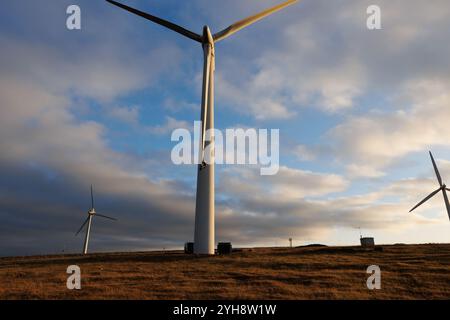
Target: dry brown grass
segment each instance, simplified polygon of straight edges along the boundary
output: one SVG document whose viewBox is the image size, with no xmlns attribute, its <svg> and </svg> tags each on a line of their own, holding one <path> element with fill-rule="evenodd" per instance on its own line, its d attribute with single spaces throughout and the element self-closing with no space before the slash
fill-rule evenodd
<svg viewBox="0 0 450 320">
<path fill-rule="evenodd" d="M 356 247 L 290 248 L 269 248 L 245 249 L 229 256 L 199 257 L 176 252 L 126 253 L 32 257 L 0 259 L 0 299 L 450 299 L 450 245 L 398 245 L 383 247 L 383 251 L 366 251 Z M 80 265 L 82 272 L 82 290 L 69 291 L 66 287 L 66 267 L 73 264 Z M 382 271 L 382 289 L 371 291 L 366 288 L 367 267 L 373 264 L 379 265 Z"/>
</svg>

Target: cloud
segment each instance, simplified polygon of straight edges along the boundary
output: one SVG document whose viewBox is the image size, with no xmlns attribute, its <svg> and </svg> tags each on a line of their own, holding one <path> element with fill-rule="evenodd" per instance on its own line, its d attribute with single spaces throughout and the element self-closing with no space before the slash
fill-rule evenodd
<svg viewBox="0 0 450 320">
<path fill-rule="evenodd" d="M 189 130 L 192 126 L 186 121 L 177 120 L 177 119 L 170 117 L 166 117 L 166 122 L 165 124 L 152 127 L 148 128 L 148 131 L 154 134 L 160 135 L 164 135 L 169 134 L 173 131 L 181 128 Z"/>
<path fill-rule="evenodd" d="M 119 218 L 121 222 L 113 225 L 96 221 L 93 244 L 99 250 L 111 248 L 112 244 L 128 249 L 150 247 L 164 244 L 173 246 L 174 238 L 168 239 L 166 226 L 184 237 L 173 221 L 184 224 L 193 219 L 193 195 L 183 182 L 151 177 L 142 168 L 142 160 L 136 163 L 137 157 L 114 151 L 108 140 L 108 129 L 98 122 L 78 116 L 79 104 L 93 112 L 99 103 L 108 115 L 132 124 L 138 121 L 138 109 L 134 107 L 118 108 L 115 99 L 143 88 L 151 87 L 162 72 L 177 66 L 178 49 L 174 45 L 143 49 L 129 44 L 127 37 L 104 37 L 100 29 L 96 32 L 86 30 L 84 44 L 78 43 L 83 50 L 73 50 L 73 37 L 56 33 L 49 43 L 44 40 L 47 35 L 44 31 L 40 43 L 22 36 L 0 33 L 2 52 L 0 60 L 0 186 L 0 217 L 2 221 L 0 255 L 58 252 L 67 244 L 67 251 L 78 251 L 78 240 L 72 236 L 83 220 L 89 203 L 88 186 L 94 183 L 100 211 Z M 147 227 L 142 229 L 142 220 Z M 176 243 L 185 241 L 179 238 Z"/>
<path fill-rule="evenodd" d="M 373 3 L 366 1 L 343 2 L 316 1 L 309 3 L 301 3 L 279 14 L 278 20 L 274 16 L 270 27 L 272 32 L 265 34 L 264 23 L 248 29 L 239 37 L 230 40 L 228 45 L 245 53 L 243 57 L 228 53 L 218 70 L 221 85 L 218 89 L 219 96 L 231 107 L 257 119 L 288 119 L 304 108 L 313 107 L 327 113 L 349 113 L 365 95 L 382 91 L 384 95 L 389 95 L 412 79 L 425 79 L 430 78 L 447 79 L 450 65 L 447 58 L 450 48 L 446 40 L 450 22 L 442 17 L 450 13 L 450 8 L 445 1 L 439 1 L 432 7 L 422 1 L 382 1 L 378 3 L 382 11 L 383 31 L 369 31 L 366 27 L 366 8 Z M 409 15 L 405 14 L 405 7 L 414 8 Z M 430 50 L 438 44 L 440 50 Z M 237 6 L 232 1 L 231 6 Z"/>
<path fill-rule="evenodd" d="M 357 173 L 367 176 L 381 176 L 383 170 L 395 160 L 399 159 L 411 153 L 426 150 L 436 146 L 445 146 L 449 144 L 446 136 L 450 135 L 450 131 L 444 119 L 450 119 L 450 110 L 448 106 L 450 102 L 450 96 L 446 89 L 448 84 L 434 81 L 420 81 L 406 86 L 403 90 L 404 99 L 402 104 L 407 106 L 402 110 L 396 107 L 390 112 L 377 112 L 367 115 L 351 117 L 346 121 L 332 129 L 327 135 L 333 140 L 337 157 L 346 162 L 354 162 L 349 167 L 350 172 Z"/>
<path fill-rule="evenodd" d="M 377 171 L 373 166 L 368 165 L 364 165 L 350 164 L 351 165 L 347 165 L 347 172 L 350 177 L 356 178 L 360 177 L 373 178 L 378 178 L 386 175 L 385 174 L 385 173 L 381 171 Z"/>
<path fill-rule="evenodd" d="M 293 155 L 301 161 L 311 161 L 315 160 L 319 158 L 325 157 L 332 151 L 329 147 L 322 145 L 298 145 L 292 149 L 291 152 Z"/>
<path fill-rule="evenodd" d="M 68 111 L 69 102 L 58 96 L 53 96 L 36 86 L 0 80 L 2 91 L 0 97 L 1 110 L 0 131 L 1 136 L 0 145 L 1 152 L 0 159 L 1 176 L 0 187 L 2 191 L 0 215 L 3 221 L 2 244 L 0 254 L 35 253 L 43 249 L 56 250 L 55 243 L 68 243 L 73 252 L 76 241 L 72 233 L 81 222 L 88 204 L 88 187 L 92 182 L 96 188 L 97 201 L 102 211 L 119 218 L 121 222 L 115 225 L 101 224 L 99 220 L 95 225 L 99 232 L 97 238 L 101 240 L 101 234 L 115 234 L 109 237 L 108 244 L 101 244 L 96 248 L 109 248 L 113 242 L 130 247 L 139 244 L 125 243 L 119 239 L 131 232 L 143 239 L 147 233 L 155 237 L 163 237 L 167 230 L 164 226 L 170 226 L 174 220 L 185 223 L 192 219 L 193 205 L 192 194 L 186 194 L 186 188 L 179 183 L 172 183 L 168 180 L 152 180 L 143 172 L 134 169 L 133 159 L 109 149 L 104 137 L 105 128 L 94 122 L 79 123 Z M 19 242 L 12 235 L 16 233 L 17 227 L 24 236 Z M 142 220 L 153 229 L 141 228 Z M 48 224 L 43 225 L 42 221 L 50 221 Z M 172 226 L 171 230 L 176 230 L 178 226 Z M 43 241 L 36 241 L 37 237 Z"/>
<path fill-rule="evenodd" d="M 324 195 L 331 193 L 344 191 L 349 186 L 348 181 L 338 175 L 332 174 L 322 174 L 281 166 L 277 175 L 267 177 L 259 175 L 259 171 L 250 169 L 238 168 L 229 171 L 222 181 L 223 191 L 235 193 L 243 194 L 245 189 L 253 190 L 252 194 L 256 195 L 263 194 L 268 197 L 270 196 L 276 199 L 280 197 L 284 199 L 301 199 L 307 197 Z M 243 184 L 241 179 L 245 179 L 247 183 Z"/>
<path fill-rule="evenodd" d="M 351 229 L 358 228 L 383 230 L 385 234 L 411 229 L 420 225 L 441 223 L 442 219 L 409 214 L 409 207 L 429 184 L 425 181 L 409 180 L 396 182 L 379 191 L 354 195 L 337 196 L 331 197 L 329 193 L 344 192 L 348 186 L 348 181 L 336 175 L 319 174 L 283 167 L 279 175 L 271 177 L 259 177 L 256 169 L 234 169 L 221 173 L 221 180 L 219 190 L 222 196 L 218 206 L 218 236 L 224 239 L 251 243 L 263 239 L 267 242 L 271 242 L 292 236 L 299 240 L 324 237 L 334 228 L 342 228 Z M 442 203 L 434 202 L 427 208 L 442 209 Z"/>
<path fill-rule="evenodd" d="M 140 108 L 136 106 L 133 106 L 129 107 L 113 107 L 108 110 L 108 112 L 109 116 L 124 123 L 134 126 L 136 126 L 139 122 L 139 116 Z"/>
<path fill-rule="evenodd" d="M 165 109 L 171 112 L 179 112 L 183 110 L 185 110 L 198 111 L 199 107 L 199 104 L 195 103 L 185 102 L 187 101 L 182 101 L 172 98 L 169 97 L 164 100 L 163 105 Z"/>
</svg>

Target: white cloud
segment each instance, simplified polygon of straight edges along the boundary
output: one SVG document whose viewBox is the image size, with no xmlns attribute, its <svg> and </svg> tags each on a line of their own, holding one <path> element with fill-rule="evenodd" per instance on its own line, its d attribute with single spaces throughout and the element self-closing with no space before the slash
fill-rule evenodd
<svg viewBox="0 0 450 320">
<path fill-rule="evenodd" d="M 269 176 L 261 176 L 257 170 L 246 168 L 236 168 L 227 170 L 225 176 L 222 180 L 222 188 L 224 192 L 235 194 L 249 194 L 254 196 L 263 195 L 275 201 L 282 201 L 288 199 L 294 200 L 314 196 L 322 196 L 330 193 L 341 192 L 345 190 L 349 184 L 345 179 L 338 175 L 332 174 L 322 174 L 281 166 L 277 175 Z M 242 179 L 247 182 L 242 184 Z M 249 191 L 245 192 L 246 188 Z"/>
<path fill-rule="evenodd" d="M 298 145 L 292 149 L 291 153 L 297 158 L 301 161 L 311 161 L 327 157 L 332 150 L 329 146 L 319 145 Z"/>
<path fill-rule="evenodd" d="M 177 129 L 183 128 L 184 129 L 190 129 L 194 126 L 193 125 L 189 125 L 189 123 L 185 121 L 175 119 L 175 118 L 170 117 L 166 117 L 166 121 L 163 125 L 159 125 L 152 127 L 148 128 L 148 131 L 154 134 L 161 135 L 169 134 L 173 131 Z"/>
<path fill-rule="evenodd" d="M 446 40 L 449 23 L 444 17 L 450 13 L 450 7 L 446 1 L 438 1 L 431 7 L 424 1 L 382 1 L 378 4 L 382 9 L 384 30 L 370 32 L 366 27 L 366 8 L 372 3 L 368 1 L 341 2 L 317 1 L 313 3 L 301 3 L 279 13 L 279 19 L 274 18 L 270 26 L 271 33 L 259 35 L 265 31 L 264 20 L 258 27 L 250 28 L 239 37 L 229 40 L 229 47 L 236 49 L 223 58 L 218 71 L 220 76 L 219 97 L 241 113 L 251 115 L 257 119 L 288 119 L 299 113 L 299 109 L 312 106 L 328 113 L 349 113 L 357 107 L 356 102 L 367 95 L 382 90 L 384 95 L 389 95 L 413 79 L 447 79 L 450 69 L 448 58 L 450 48 Z M 237 4 L 233 1 L 226 6 L 244 6 L 248 11 L 254 4 Z M 405 7 L 412 9 L 405 14 Z M 437 43 L 440 49 L 433 50 Z M 249 63 L 249 55 L 254 62 Z"/>
<path fill-rule="evenodd" d="M 324 238 L 334 228 L 354 229 L 360 227 L 364 229 L 381 230 L 386 234 L 418 228 L 426 224 L 434 225 L 447 221 L 444 213 L 437 218 L 427 215 L 431 209 L 445 212 L 441 199 L 436 199 L 414 214 L 408 213 L 409 209 L 421 199 L 421 193 L 428 194 L 426 190 L 430 185 L 427 180 L 403 180 L 390 184 L 379 191 L 366 193 L 362 192 L 357 195 L 343 195 L 336 197 L 330 197 L 329 193 L 344 192 L 348 186 L 348 182 L 341 177 L 335 175 L 319 174 L 283 167 L 278 175 L 271 177 L 259 177 L 256 169 L 244 168 L 227 170 L 221 173 L 219 188 L 221 197 L 226 196 L 225 200 L 220 201 L 217 209 L 218 217 L 219 235 L 228 236 L 250 242 L 263 237 L 267 243 L 290 235 L 297 239 Z"/>
<path fill-rule="evenodd" d="M 148 52 L 138 54 L 130 49 L 118 49 L 114 47 L 106 48 L 102 46 L 87 48 L 75 55 L 71 55 L 69 60 L 66 52 L 41 44 L 32 44 L 0 36 L 0 40 L 4 45 L 0 65 L 4 76 L 10 76 L 23 78 L 38 83 L 43 87 L 52 92 L 70 92 L 81 96 L 99 100 L 104 102 L 148 86 L 160 75 L 162 71 L 177 64 L 179 52 L 175 46 L 163 46 Z M 118 53 L 112 54 L 104 54 L 107 50 Z M 151 73 L 145 72 L 144 69 L 151 69 Z M 100 61 L 91 57 L 101 57 Z M 129 62 L 124 64 L 124 60 Z"/>
<path fill-rule="evenodd" d="M 108 115 L 113 118 L 120 121 L 130 125 L 134 126 L 138 125 L 139 121 L 139 118 L 140 108 L 136 106 L 132 106 L 130 107 L 113 107 L 108 109 Z"/>
<path fill-rule="evenodd" d="M 336 155 L 343 161 L 352 163 L 349 167 L 350 172 L 355 173 L 359 170 L 361 175 L 374 176 L 381 176 L 383 170 L 395 160 L 399 159 L 413 152 L 423 151 L 439 145 L 444 146 L 448 145 L 447 137 L 450 133 L 446 119 L 450 119 L 450 95 L 447 89 L 447 84 L 433 81 L 422 81 L 407 85 L 403 92 L 405 99 L 402 101 L 410 106 L 401 111 L 397 108 L 390 112 L 374 113 L 350 118 L 330 131 L 327 135 L 334 143 Z"/>
<path fill-rule="evenodd" d="M 199 112 L 200 107 L 200 103 L 192 103 L 185 101 L 179 100 L 172 98 L 166 98 L 163 103 L 164 108 L 169 111 L 172 112 L 178 112 L 184 110 L 188 110 L 195 111 Z"/>
<path fill-rule="evenodd" d="M 377 171 L 373 166 L 367 165 L 363 165 L 351 164 L 347 166 L 347 174 L 351 177 L 355 178 L 360 177 L 373 178 L 377 178 L 381 177 L 385 175 L 385 173 L 381 171 Z"/>
</svg>

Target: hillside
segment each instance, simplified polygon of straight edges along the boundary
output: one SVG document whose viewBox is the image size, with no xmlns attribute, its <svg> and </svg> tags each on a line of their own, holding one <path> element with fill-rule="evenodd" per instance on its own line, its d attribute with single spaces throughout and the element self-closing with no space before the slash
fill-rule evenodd
<svg viewBox="0 0 450 320">
<path fill-rule="evenodd" d="M 450 299 L 450 244 L 433 245 L 404 245 L 382 246 L 383 251 L 368 251 L 355 247 L 263 248 L 243 249 L 228 256 L 198 257 L 177 252 L 124 253 L 30 257 L 0 258 L 0 299 Z M 70 265 L 80 265 L 82 272 L 82 290 L 69 291 L 66 287 L 66 268 Z M 382 290 L 369 291 L 366 286 L 367 266 L 379 265 L 382 271 Z"/>
</svg>

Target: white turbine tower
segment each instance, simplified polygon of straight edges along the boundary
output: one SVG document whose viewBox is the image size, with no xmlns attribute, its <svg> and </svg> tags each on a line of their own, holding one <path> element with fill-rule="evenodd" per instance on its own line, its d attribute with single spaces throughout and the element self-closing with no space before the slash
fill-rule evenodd
<svg viewBox="0 0 450 320">
<path fill-rule="evenodd" d="M 91 208 L 88 212 L 88 216 L 80 228 L 77 232 L 75 236 L 77 236 L 83 229 L 86 224 L 88 224 L 87 225 L 84 244 L 83 249 L 83 254 L 87 254 L 90 235 L 91 226 L 93 217 L 96 216 L 116 221 L 118 220 L 101 214 L 99 214 L 95 211 L 94 204 L 93 187 L 91 184 Z"/>
<path fill-rule="evenodd" d="M 429 152 L 436 176 L 439 184 L 439 188 L 438 189 L 434 191 L 423 200 L 419 203 L 413 208 L 409 211 L 411 212 L 417 208 L 436 195 L 440 191 L 442 191 L 447 211 L 450 220 L 450 205 L 449 200 L 447 195 L 447 191 L 450 191 L 450 190 L 443 182 L 440 174 L 432 154 L 431 151 Z"/>
<path fill-rule="evenodd" d="M 288 6 L 298 2 L 298 0 L 290 0 L 250 17 L 237 22 L 225 29 L 213 35 L 208 26 L 204 26 L 202 35 L 195 33 L 170 22 L 130 7 L 112 0 L 105 0 L 110 3 L 139 16 L 161 25 L 197 42 L 202 45 L 204 56 L 203 80 L 201 114 L 202 128 L 200 151 L 200 164 L 198 168 L 196 202 L 195 224 L 194 247 L 194 253 L 199 254 L 214 254 L 214 245 L 215 241 L 214 230 L 215 211 L 214 166 L 214 139 L 212 130 L 214 129 L 214 82 L 215 60 L 215 43 L 226 38 L 244 28 Z"/>
</svg>

